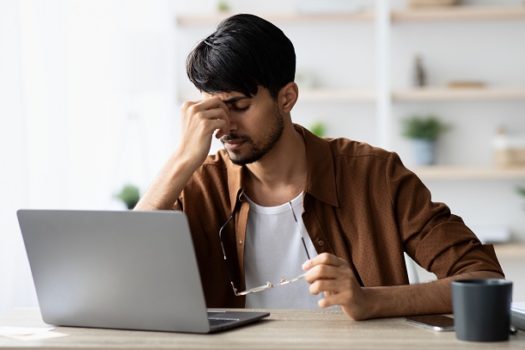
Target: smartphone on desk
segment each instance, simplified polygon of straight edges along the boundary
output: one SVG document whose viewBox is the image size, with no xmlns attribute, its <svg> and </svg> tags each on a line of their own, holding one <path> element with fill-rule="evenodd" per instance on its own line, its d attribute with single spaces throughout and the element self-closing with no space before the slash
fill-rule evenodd
<svg viewBox="0 0 525 350">
<path fill-rule="evenodd" d="M 442 315 L 421 315 L 419 316 L 413 316 L 406 319 L 408 323 L 420 327 L 440 332 L 449 331 L 454 331 L 454 319 L 450 317 Z"/>
</svg>

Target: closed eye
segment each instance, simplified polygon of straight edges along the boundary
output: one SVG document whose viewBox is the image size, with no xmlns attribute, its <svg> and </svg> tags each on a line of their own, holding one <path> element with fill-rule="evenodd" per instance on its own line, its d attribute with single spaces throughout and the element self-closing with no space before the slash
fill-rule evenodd
<svg viewBox="0 0 525 350">
<path fill-rule="evenodd" d="M 230 108 L 233 111 L 245 111 L 249 109 L 250 105 L 244 106 L 231 105 Z"/>
</svg>

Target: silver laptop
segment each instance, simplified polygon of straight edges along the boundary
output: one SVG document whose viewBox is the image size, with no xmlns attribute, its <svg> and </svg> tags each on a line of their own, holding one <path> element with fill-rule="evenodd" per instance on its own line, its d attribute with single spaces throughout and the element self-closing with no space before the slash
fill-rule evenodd
<svg viewBox="0 0 525 350">
<path fill-rule="evenodd" d="M 220 311 L 210 312 L 206 309 L 203 291 L 189 227 L 184 213 L 172 211 L 141 212 L 127 211 L 22 210 L 17 213 L 31 269 L 43 320 L 49 324 L 68 326 L 204 333 L 225 330 L 256 321 L 270 314 L 259 312 L 228 312 Z"/>
</svg>

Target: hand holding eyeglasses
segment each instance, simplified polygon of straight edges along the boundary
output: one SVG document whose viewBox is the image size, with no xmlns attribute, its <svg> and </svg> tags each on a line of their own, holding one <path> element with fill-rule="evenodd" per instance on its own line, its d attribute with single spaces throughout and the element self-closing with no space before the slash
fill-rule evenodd
<svg viewBox="0 0 525 350">
<path fill-rule="evenodd" d="M 303 270 L 307 271 L 304 278 L 310 285 L 309 290 L 311 294 L 317 295 L 324 292 L 324 298 L 320 299 L 318 303 L 320 307 L 324 308 L 334 305 L 340 305 L 345 313 L 352 318 L 357 320 L 366 318 L 366 313 L 369 308 L 366 297 L 365 291 L 360 285 L 348 262 L 331 254 L 323 253 L 307 261 L 303 265 Z"/>
</svg>

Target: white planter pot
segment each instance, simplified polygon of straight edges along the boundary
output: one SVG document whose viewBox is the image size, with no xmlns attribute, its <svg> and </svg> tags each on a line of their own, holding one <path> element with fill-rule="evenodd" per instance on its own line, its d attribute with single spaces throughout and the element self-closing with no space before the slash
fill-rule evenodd
<svg viewBox="0 0 525 350">
<path fill-rule="evenodd" d="M 413 139 L 412 142 L 414 154 L 416 165 L 422 166 L 435 164 L 435 148 L 436 142 L 431 140 L 421 139 Z"/>
</svg>

